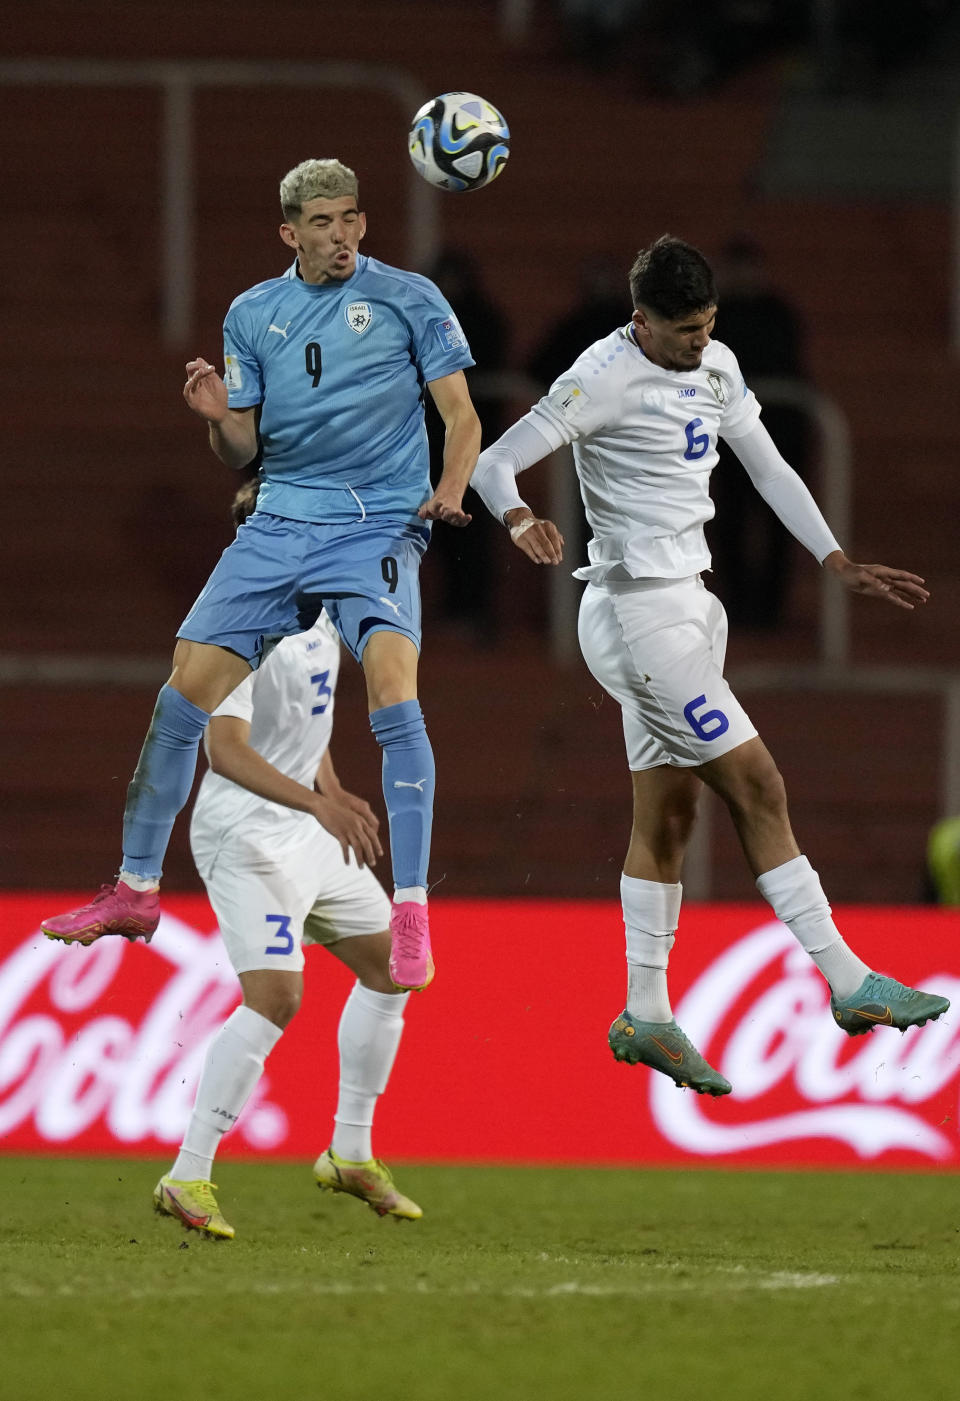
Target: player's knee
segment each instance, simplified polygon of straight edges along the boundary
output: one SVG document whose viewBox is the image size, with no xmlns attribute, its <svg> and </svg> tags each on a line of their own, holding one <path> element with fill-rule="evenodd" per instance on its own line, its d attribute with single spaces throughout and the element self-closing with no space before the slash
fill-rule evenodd
<svg viewBox="0 0 960 1401">
<path fill-rule="evenodd" d="M 729 807 L 749 815 L 763 814 L 776 815 L 786 810 L 786 792 L 783 777 L 768 754 L 764 760 L 744 768 L 737 776 L 726 795 Z"/>
<path fill-rule="evenodd" d="M 282 1030 L 290 1024 L 299 1009 L 302 999 L 302 987 L 283 986 L 259 992 L 255 995 L 245 997 L 245 1004 Z"/>
<path fill-rule="evenodd" d="M 682 854 L 688 844 L 697 818 L 697 800 L 695 796 L 691 796 L 675 803 L 663 814 L 661 828 L 664 844 L 673 852 Z"/>
</svg>

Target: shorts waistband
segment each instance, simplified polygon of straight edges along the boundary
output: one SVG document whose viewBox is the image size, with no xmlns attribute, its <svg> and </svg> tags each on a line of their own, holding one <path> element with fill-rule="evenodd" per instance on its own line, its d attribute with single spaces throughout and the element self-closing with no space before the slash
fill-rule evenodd
<svg viewBox="0 0 960 1401">
<path fill-rule="evenodd" d="M 702 583 L 700 574 L 673 578 L 610 579 L 594 580 L 590 581 L 590 585 L 610 593 L 620 594 L 647 591 L 656 589 L 694 587 Z"/>
</svg>

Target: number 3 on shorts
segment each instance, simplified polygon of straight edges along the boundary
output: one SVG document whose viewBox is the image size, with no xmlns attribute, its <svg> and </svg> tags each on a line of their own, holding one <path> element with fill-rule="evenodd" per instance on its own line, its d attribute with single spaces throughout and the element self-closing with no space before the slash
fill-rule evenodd
<svg viewBox="0 0 960 1401">
<path fill-rule="evenodd" d="M 276 914 L 267 914 L 265 918 L 268 925 L 272 923 L 277 925 L 275 933 L 276 942 L 268 944 L 264 950 L 264 954 L 278 954 L 283 955 L 292 953 L 294 948 L 294 939 L 290 927 L 290 917 Z"/>
<path fill-rule="evenodd" d="M 716 739 L 729 729 L 729 721 L 726 715 L 718 709 L 709 710 L 697 716 L 695 712 L 706 703 L 706 695 L 700 695 L 689 702 L 683 709 L 684 716 L 697 738 L 706 741 Z"/>
</svg>

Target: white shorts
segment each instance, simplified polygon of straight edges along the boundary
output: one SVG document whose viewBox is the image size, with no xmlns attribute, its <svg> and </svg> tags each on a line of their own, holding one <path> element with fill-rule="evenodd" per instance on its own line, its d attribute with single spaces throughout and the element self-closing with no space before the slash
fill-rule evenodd
<svg viewBox="0 0 960 1401">
<path fill-rule="evenodd" d="M 303 943 L 330 944 L 346 938 L 388 930 L 392 905 L 372 871 L 344 862 L 339 842 L 318 825 L 301 841 L 273 847 L 269 842 L 256 842 L 232 834 L 224 841 L 222 831 L 208 832 L 194 821 L 190 834 L 194 859 L 207 890 L 231 964 L 237 974 L 260 969 L 299 971 L 304 967 Z"/>
<path fill-rule="evenodd" d="M 726 614 L 719 600 L 707 590 L 698 575 L 676 580 L 640 580 L 587 585 L 581 601 L 578 630 L 581 649 L 589 670 L 621 707 L 629 769 L 643 770 L 667 764 L 680 767 L 698 766 L 720 756 L 756 736 L 757 731 L 723 677 L 727 632 Z"/>
</svg>

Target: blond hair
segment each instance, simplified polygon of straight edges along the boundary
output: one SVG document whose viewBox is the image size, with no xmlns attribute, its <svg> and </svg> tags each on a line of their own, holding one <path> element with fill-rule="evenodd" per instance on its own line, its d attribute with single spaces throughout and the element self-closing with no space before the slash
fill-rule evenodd
<svg viewBox="0 0 960 1401">
<path fill-rule="evenodd" d="M 290 219 L 300 215 L 305 202 L 316 198 L 335 199 L 351 196 L 358 198 L 358 182 L 355 173 L 336 159 L 312 159 L 300 163 L 289 171 L 280 182 L 280 199 L 284 219 Z"/>
</svg>

